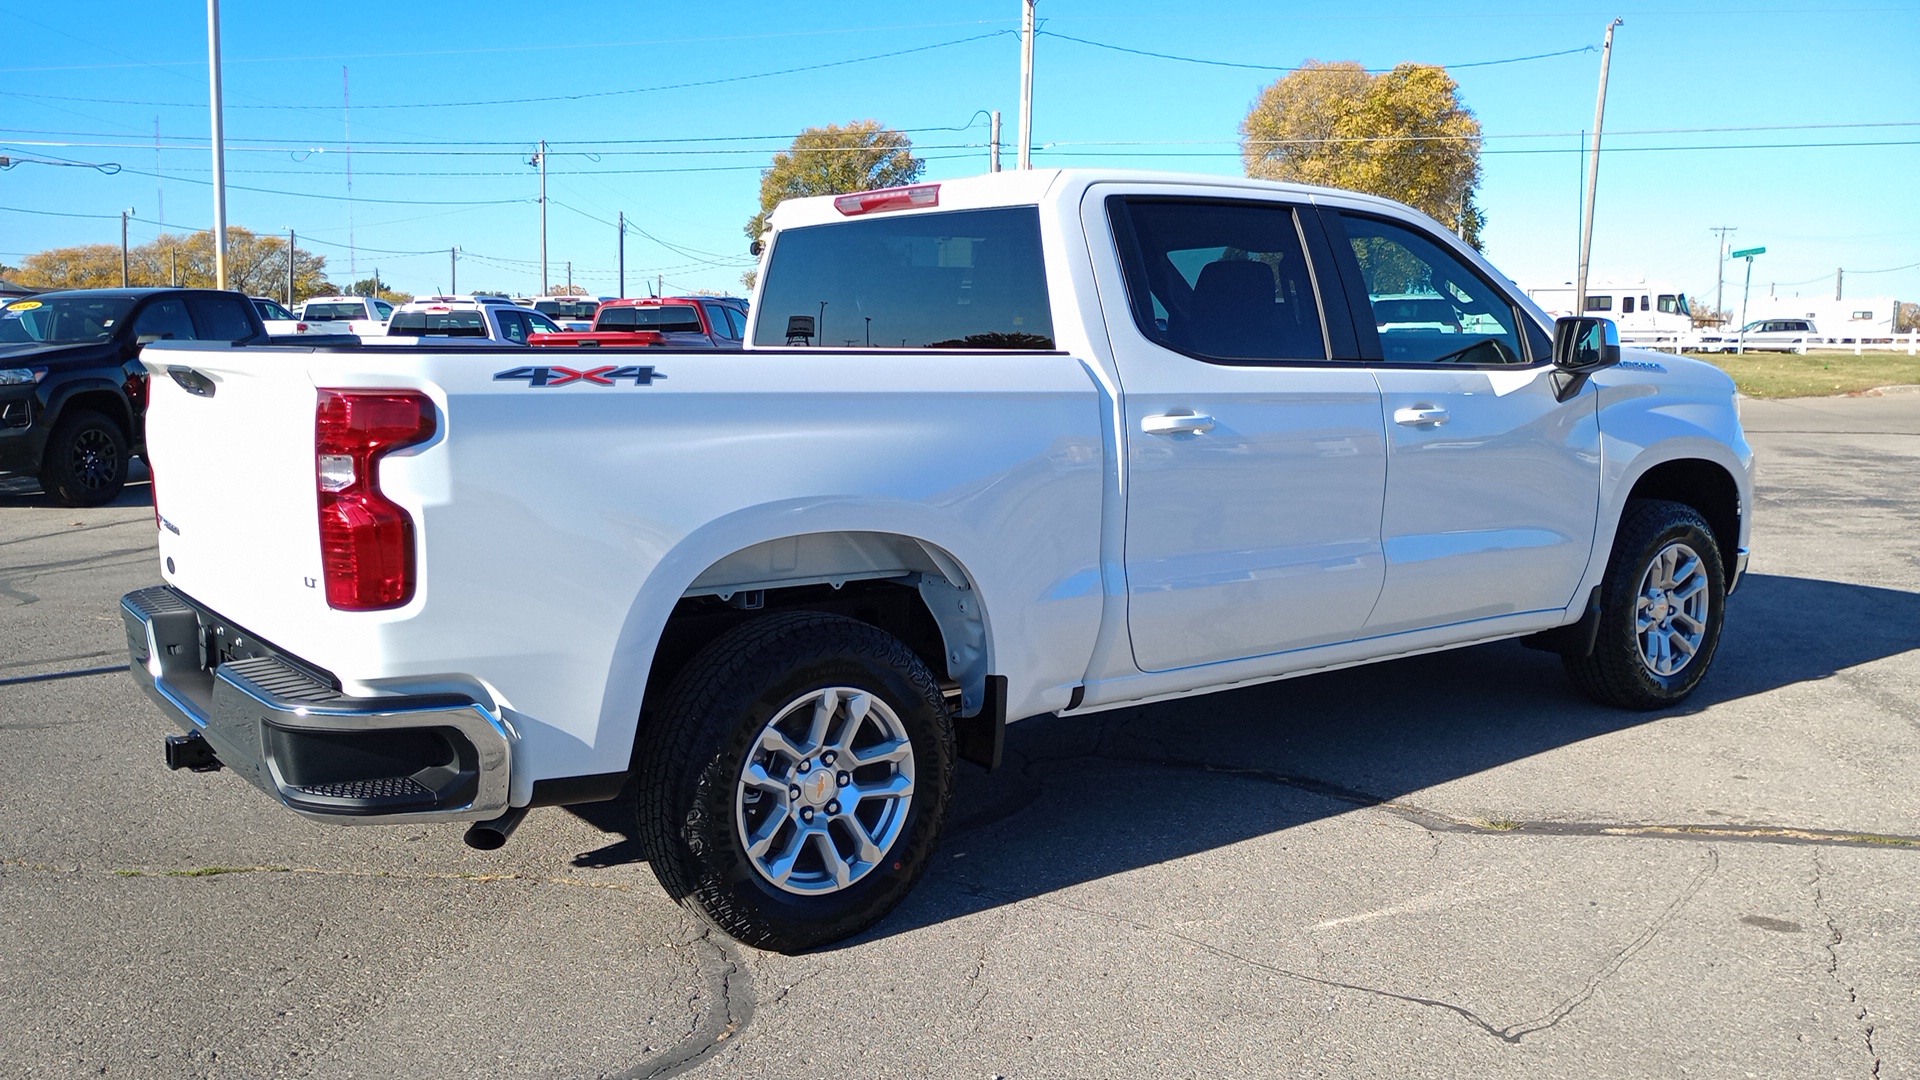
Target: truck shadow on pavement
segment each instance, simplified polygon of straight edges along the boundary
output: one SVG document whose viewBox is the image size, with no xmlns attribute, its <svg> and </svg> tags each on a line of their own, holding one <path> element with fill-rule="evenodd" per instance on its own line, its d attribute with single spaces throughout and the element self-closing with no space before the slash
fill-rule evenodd
<svg viewBox="0 0 1920 1080">
<path fill-rule="evenodd" d="M 43 492 L 37 479 L 24 474 L 0 473 L 0 510 L 14 508 L 72 511 Z M 153 499 L 150 474 L 142 464 L 134 463 L 131 467 L 126 485 L 115 499 L 105 504 L 103 508 L 152 507 Z"/>
<path fill-rule="evenodd" d="M 1710 676 L 1687 704 L 1672 710 L 1639 714 L 1592 704 L 1567 682 L 1558 657 L 1509 641 L 1277 682 L 1252 688 L 1080 717 L 1045 716 L 1019 722 L 1008 729 L 1005 764 L 993 774 L 962 764 L 944 838 L 918 888 L 873 930 L 828 949 L 849 947 L 1403 798 L 1408 794 L 1579 742 L 1792 685 L 1826 679 L 1855 666 L 1920 648 L 1920 593 L 1792 577 L 1749 575 L 1729 604 L 1731 618 Z M 643 860 L 632 837 L 574 858 L 575 865 L 600 867 Z M 630 810 L 610 802 L 571 809 L 612 834 L 626 834 Z"/>
<path fill-rule="evenodd" d="M 963 765 L 945 838 L 920 886 L 889 918 L 844 946 L 913 930 L 1371 806 L 1563 746 L 1796 684 L 1829 678 L 1845 669 L 1920 648 L 1920 594 L 1800 578 L 1750 575 L 1730 602 L 1731 619 L 1711 676 L 1683 707 L 1663 712 L 1635 713 L 1591 704 L 1564 678 L 1558 657 L 1506 642 L 1301 678 L 1242 690 L 1077 718 L 1042 717 L 1009 727 L 1006 764 L 992 775 Z"/>
</svg>

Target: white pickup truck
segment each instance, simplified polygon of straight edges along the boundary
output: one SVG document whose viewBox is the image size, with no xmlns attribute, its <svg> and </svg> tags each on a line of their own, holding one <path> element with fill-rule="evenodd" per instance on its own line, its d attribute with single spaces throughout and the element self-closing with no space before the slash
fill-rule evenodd
<svg viewBox="0 0 1920 1080">
<path fill-rule="evenodd" d="M 1680 702 L 1707 673 L 1748 547 L 1752 462 L 1728 377 L 1700 361 L 1620 350 L 1599 318 L 1553 323 L 1474 251 L 1408 207 L 1355 193 L 1217 177 L 1028 170 L 785 204 L 770 219 L 745 352 L 606 349 L 562 357 L 460 349 L 158 343 L 145 350 L 162 585 L 123 599 L 134 676 L 185 730 L 166 747 L 172 767 L 229 768 L 297 812 L 338 823 L 467 819 L 469 844 L 498 847 L 529 808 L 637 795 L 637 831 L 663 887 L 723 931 L 760 947 L 799 950 L 850 935 L 884 916 L 928 865 L 961 760 L 997 765 L 1007 721 L 1047 713 L 1075 715 L 1516 636 L 1561 653 L 1578 689 L 1604 702 L 1642 710 Z M 1413 300 L 1449 309 L 1445 319 L 1391 315 Z"/>
</svg>

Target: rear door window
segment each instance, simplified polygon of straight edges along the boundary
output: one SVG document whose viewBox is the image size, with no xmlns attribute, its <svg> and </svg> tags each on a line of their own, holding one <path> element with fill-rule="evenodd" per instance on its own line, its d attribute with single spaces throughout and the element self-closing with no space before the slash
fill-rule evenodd
<svg viewBox="0 0 1920 1080">
<path fill-rule="evenodd" d="M 201 340 L 238 341 L 252 337 L 255 331 L 249 315 L 249 302 L 237 296 L 217 293 L 195 293 L 187 298 L 188 307 L 197 325 Z"/>
<path fill-rule="evenodd" d="M 184 301 L 181 297 L 170 297 L 150 302 L 136 318 L 134 332 L 136 337 L 156 337 L 162 340 L 195 340 L 198 336 Z"/>
<path fill-rule="evenodd" d="M 1136 327 L 1149 339 L 1168 348 L 1209 361 L 1229 363 L 1328 359 L 1328 350 L 1314 279 L 1307 264 L 1300 224 L 1292 207 L 1283 204 L 1121 198 L 1110 201 Z"/>
<path fill-rule="evenodd" d="M 844 348 L 1055 349 L 1037 207 L 1013 207 L 926 213 L 886 214 L 827 225 L 785 229 L 776 235 L 761 297 L 754 344 L 764 346 L 795 344 Z"/>
</svg>

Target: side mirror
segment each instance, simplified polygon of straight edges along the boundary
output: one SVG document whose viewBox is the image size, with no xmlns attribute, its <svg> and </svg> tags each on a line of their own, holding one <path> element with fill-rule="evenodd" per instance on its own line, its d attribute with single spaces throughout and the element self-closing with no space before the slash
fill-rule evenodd
<svg viewBox="0 0 1920 1080">
<path fill-rule="evenodd" d="M 1552 361 L 1555 367 L 1568 372 L 1589 372 L 1620 363 L 1620 348 L 1618 327 L 1612 320 L 1594 317 L 1565 317 L 1556 321 Z"/>
<path fill-rule="evenodd" d="M 765 249 L 764 240 L 756 238 L 750 244 L 749 250 L 752 255 L 757 257 L 763 253 Z"/>
</svg>

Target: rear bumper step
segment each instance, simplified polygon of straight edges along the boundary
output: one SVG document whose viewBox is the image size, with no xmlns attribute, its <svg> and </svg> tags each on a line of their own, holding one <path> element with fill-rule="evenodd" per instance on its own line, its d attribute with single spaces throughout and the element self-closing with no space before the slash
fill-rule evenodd
<svg viewBox="0 0 1920 1080">
<path fill-rule="evenodd" d="M 457 693 L 353 698 L 174 589 L 163 585 L 127 594 L 121 602 L 133 678 L 188 734 L 167 740 L 168 766 L 206 771 L 224 766 L 302 815 L 347 823 L 495 819 L 507 811 L 512 742 L 508 728 L 488 706 Z"/>
</svg>

